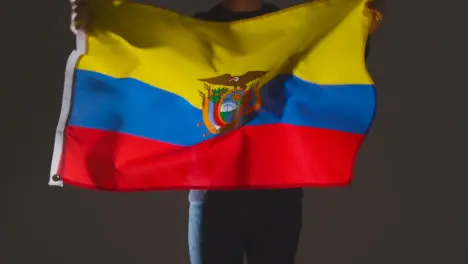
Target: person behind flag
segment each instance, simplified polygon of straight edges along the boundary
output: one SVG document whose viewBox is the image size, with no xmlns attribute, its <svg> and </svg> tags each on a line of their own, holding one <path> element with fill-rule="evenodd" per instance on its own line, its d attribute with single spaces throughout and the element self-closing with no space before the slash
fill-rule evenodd
<svg viewBox="0 0 468 264">
<path fill-rule="evenodd" d="M 241 264 L 245 254 L 249 264 L 294 264 L 302 221 L 302 202 L 303 192 L 301 188 L 296 189 L 252 190 L 208 191 L 200 190 L 191 190 L 189 196 L 189 231 L 188 235 L 190 259 L 192 264 Z M 255 17 L 280 10 L 277 6 L 257 0 L 226 0 L 207 11 L 194 16 L 203 20 L 223 22 L 233 21 Z M 86 7 L 87 0 L 72 1 L 72 29 L 75 33 L 77 28 L 85 28 L 88 21 L 88 14 Z"/>
<path fill-rule="evenodd" d="M 294 264 L 302 223 L 302 205 L 303 191 L 300 187 L 291 189 L 245 190 L 227 190 L 219 191 L 191 190 L 189 196 L 189 231 L 188 235 L 190 255 L 191 264 L 241 264 L 245 255 L 249 264 Z M 208 11 L 194 15 L 199 19 L 210 21 L 226 22 L 246 19 L 274 12 L 280 10 L 277 6 L 257 0 L 225 0 L 220 4 L 216 5 Z M 85 28 L 89 18 L 86 9 L 86 0 L 74 0 L 72 4 L 72 29 L 75 33 L 77 28 Z M 368 52 L 366 47 L 366 58 Z"/>
</svg>

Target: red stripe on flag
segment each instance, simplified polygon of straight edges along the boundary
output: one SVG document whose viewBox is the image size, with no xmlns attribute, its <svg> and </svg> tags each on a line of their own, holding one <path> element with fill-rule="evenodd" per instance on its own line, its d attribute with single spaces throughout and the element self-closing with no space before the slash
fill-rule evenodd
<svg viewBox="0 0 468 264">
<path fill-rule="evenodd" d="M 65 183 L 88 188 L 121 191 L 134 191 L 176 189 L 231 189 L 276 188 L 342 186 L 350 183 L 357 151 L 363 140 L 364 135 L 314 128 L 274 124 L 276 125 L 246 126 L 229 134 L 209 140 L 191 147 L 175 146 L 170 144 L 124 134 L 100 130 L 69 126 L 66 131 L 66 148 L 62 158 L 61 175 Z"/>
</svg>

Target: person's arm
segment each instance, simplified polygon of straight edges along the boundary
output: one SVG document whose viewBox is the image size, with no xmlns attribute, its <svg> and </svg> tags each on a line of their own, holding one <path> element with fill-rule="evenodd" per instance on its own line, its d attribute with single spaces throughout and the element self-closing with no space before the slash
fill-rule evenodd
<svg viewBox="0 0 468 264">
<path fill-rule="evenodd" d="M 366 44 L 365 55 L 365 60 L 367 61 L 369 55 L 370 45 L 370 40 L 372 35 L 376 30 L 379 26 L 380 24 L 383 19 L 383 14 L 380 12 L 378 7 L 376 3 L 381 3 L 381 1 L 377 0 L 373 0 L 375 1 L 369 1 L 367 7 L 368 5 L 368 8 L 372 13 L 373 18 L 372 18 L 370 30 L 368 39 Z"/>
<path fill-rule="evenodd" d="M 70 28 L 72 32 L 76 34 L 78 29 L 86 30 L 86 28 L 89 23 L 90 18 L 89 9 L 89 5 L 88 7 L 89 2 L 94 0 L 70 0 L 71 8 L 71 19 Z M 120 0 L 116 1 L 113 2 L 122 3 L 130 0 Z"/>
</svg>

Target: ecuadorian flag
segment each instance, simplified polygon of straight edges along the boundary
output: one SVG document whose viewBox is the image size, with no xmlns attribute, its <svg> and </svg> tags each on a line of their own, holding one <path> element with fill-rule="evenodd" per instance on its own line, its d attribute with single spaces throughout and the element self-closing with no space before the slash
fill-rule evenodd
<svg viewBox="0 0 468 264">
<path fill-rule="evenodd" d="M 367 0 L 327 0 L 315 1 L 261 17 L 228 23 L 202 21 L 146 5 L 105 0 L 92 0 L 91 5 L 91 20 L 86 32 L 77 32 L 78 47 L 71 55 L 67 68 L 62 110 L 56 137 L 49 185 L 61 186 L 65 183 L 77 186 L 106 190 L 131 191 L 170 189 L 240 189 L 346 185 L 350 183 L 357 153 L 373 120 L 376 106 L 376 93 L 364 61 L 365 43 L 379 13 L 367 7 Z"/>
</svg>

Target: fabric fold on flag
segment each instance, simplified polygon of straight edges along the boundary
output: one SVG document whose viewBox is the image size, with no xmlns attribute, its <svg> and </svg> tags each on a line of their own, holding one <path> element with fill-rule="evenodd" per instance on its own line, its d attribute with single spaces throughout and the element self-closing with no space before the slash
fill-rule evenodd
<svg viewBox="0 0 468 264">
<path fill-rule="evenodd" d="M 367 0 L 338 0 L 316 1 L 252 19 L 233 22 L 206 22 L 147 5 L 97 0 L 91 2 L 91 22 L 86 32 L 79 32 L 77 36 L 78 47 L 70 56 L 67 68 L 62 111 L 57 130 L 49 185 L 60 186 L 64 183 L 94 189 L 120 191 L 140 191 L 174 189 L 233 189 L 343 186 L 351 183 L 356 155 L 373 121 L 376 105 L 376 92 L 364 60 L 365 43 L 377 17 L 375 11 L 369 9 Z"/>
</svg>

